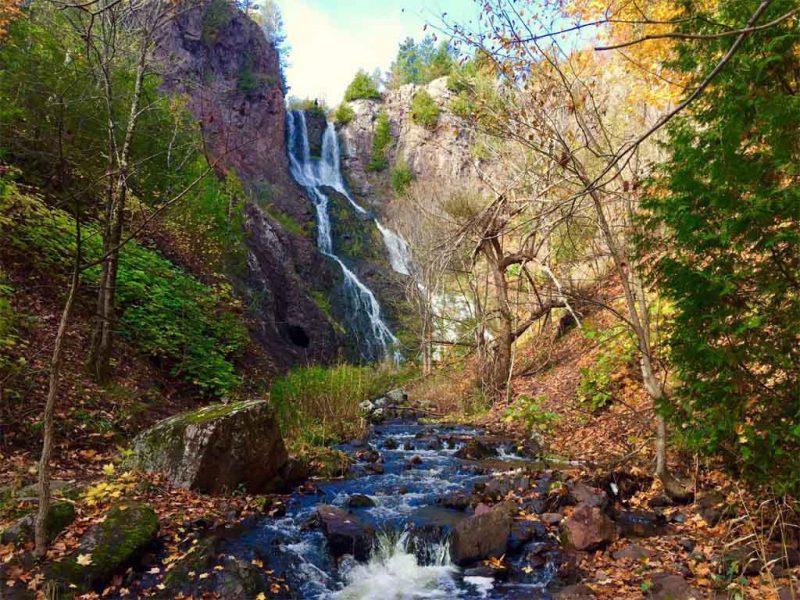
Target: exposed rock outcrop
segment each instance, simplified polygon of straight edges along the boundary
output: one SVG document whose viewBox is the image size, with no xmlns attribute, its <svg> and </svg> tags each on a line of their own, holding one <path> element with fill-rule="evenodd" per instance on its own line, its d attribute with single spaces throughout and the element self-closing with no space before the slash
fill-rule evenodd
<svg viewBox="0 0 800 600">
<path fill-rule="evenodd" d="M 288 461 L 288 456 L 273 410 L 265 401 L 250 401 L 224 405 L 216 405 L 171 417 L 139 435 L 134 442 L 134 465 L 146 471 L 163 473 L 175 485 L 208 493 L 220 493 L 232 491 L 241 486 L 254 494 L 272 489 L 280 483 L 280 476 Z"/>
<path fill-rule="evenodd" d="M 254 334 L 278 367 L 313 361 L 328 362 L 336 356 L 338 344 L 336 332 L 322 309 L 314 300 L 315 294 L 328 293 L 337 281 L 327 262 L 318 252 L 312 236 L 297 231 L 313 231 L 314 216 L 311 204 L 289 174 L 285 126 L 285 107 L 278 53 L 267 41 L 259 26 L 226 0 L 203 0 L 188 4 L 161 32 L 155 53 L 162 66 L 164 91 L 185 95 L 189 110 L 200 120 L 208 149 L 220 173 L 234 171 L 244 183 L 249 195 L 246 224 L 249 253 L 244 283 L 256 326 Z M 279 222 L 289 219 L 298 225 L 288 228 Z"/>
</svg>

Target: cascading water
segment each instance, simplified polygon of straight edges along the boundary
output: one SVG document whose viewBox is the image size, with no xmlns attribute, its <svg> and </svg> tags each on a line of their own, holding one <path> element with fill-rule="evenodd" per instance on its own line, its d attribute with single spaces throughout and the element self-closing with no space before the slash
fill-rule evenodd
<svg viewBox="0 0 800 600">
<path fill-rule="evenodd" d="M 390 263 L 394 271 L 407 276 L 412 275 L 411 251 L 407 242 L 397 234 L 384 226 L 376 220 L 376 225 L 382 235 L 386 247 L 389 254 Z"/>
<path fill-rule="evenodd" d="M 328 211 L 329 198 L 323 188 L 329 188 L 344 196 L 358 213 L 366 214 L 366 210 L 354 201 L 343 182 L 340 167 L 340 153 L 334 125 L 329 122 L 323 136 L 321 158 L 315 159 L 311 157 L 305 114 L 301 111 L 290 111 L 287 116 L 287 125 L 291 176 L 306 190 L 315 207 L 317 219 L 317 241 L 320 251 L 339 265 L 344 277 L 344 290 L 350 306 L 353 331 L 358 336 L 359 348 L 363 358 L 370 360 L 392 357 L 396 361 L 400 361 L 399 342 L 382 317 L 380 306 L 374 294 L 334 252 L 330 219 Z"/>
</svg>

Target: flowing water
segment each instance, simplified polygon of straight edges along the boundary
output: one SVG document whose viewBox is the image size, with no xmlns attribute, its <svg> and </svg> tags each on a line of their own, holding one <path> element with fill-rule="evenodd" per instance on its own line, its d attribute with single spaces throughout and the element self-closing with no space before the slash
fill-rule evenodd
<svg viewBox="0 0 800 600">
<path fill-rule="evenodd" d="M 446 494 L 459 491 L 470 492 L 475 485 L 489 478 L 474 466 L 453 456 L 463 442 L 430 450 L 430 439 L 451 436 L 463 440 L 480 433 L 473 429 L 440 427 L 434 429 L 413 423 L 400 423 L 378 426 L 369 442 L 382 454 L 385 473 L 371 474 L 363 462 L 356 466 L 353 478 L 320 483 L 315 493 L 294 493 L 288 502 L 286 515 L 279 519 L 265 520 L 229 545 L 225 552 L 250 560 L 261 556 L 267 566 L 286 579 L 297 598 L 327 600 L 409 600 L 433 598 L 483 599 L 548 597 L 539 594 L 553 576 L 554 568 L 550 562 L 529 573 L 518 568 L 517 573 L 526 573 L 521 580 L 501 583 L 489 577 L 467 573 L 450 562 L 447 538 L 450 527 L 467 516 L 462 512 L 441 508 L 436 501 Z M 366 494 L 375 504 L 371 507 L 351 509 L 356 517 L 379 532 L 370 559 L 362 564 L 347 556 L 338 563 L 330 557 L 323 532 L 306 526 L 320 505 L 325 504 L 346 508 L 352 494 Z M 528 547 L 542 546 L 542 539 L 535 539 L 509 560 L 520 568 Z M 520 459 L 507 450 L 498 458 L 516 465 Z M 423 459 L 419 465 L 408 469 L 408 459 L 417 454 Z M 342 449 L 354 454 L 358 449 L 346 444 Z M 390 437 L 398 446 L 385 444 Z"/>
<path fill-rule="evenodd" d="M 323 136 L 321 158 L 311 157 L 305 113 L 301 111 L 290 111 L 287 116 L 287 130 L 289 150 L 290 170 L 293 177 L 306 191 L 315 208 L 317 220 L 317 243 L 320 251 L 338 264 L 343 274 L 345 295 L 349 304 L 348 312 L 351 317 L 351 328 L 357 339 L 362 358 L 369 361 L 390 357 L 397 361 L 401 359 L 398 340 L 382 316 L 380 304 L 374 294 L 334 252 L 330 218 L 328 211 L 329 197 L 324 188 L 332 189 L 347 199 L 357 213 L 366 215 L 366 210 L 355 201 L 344 184 L 340 168 L 340 151 L 334 125 L 329 122 Z M 402 259 L 392 258 L 395 250 L 387 244 L 392 266 L 403 264 Z"/>
</svg>

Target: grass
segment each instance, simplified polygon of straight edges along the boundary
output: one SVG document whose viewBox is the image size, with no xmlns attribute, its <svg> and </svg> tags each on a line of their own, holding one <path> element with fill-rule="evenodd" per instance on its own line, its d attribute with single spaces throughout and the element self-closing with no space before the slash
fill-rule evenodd
<svg viewBox="0 0 800 600">
<path fill-rule="evenodd" d="M 300 443 L 315 446 L 326 446 L 357 437 L 363 433 L 366 425 L 362 418 L 359 406 L 363 401 L 375 398 L 394 388 L 401 386 L 413 376 L 412 368 L 397 368 L 384 364 L 365 366 L 342 364 L 333 367 L 313 366 L 295 369 L 274 381 L 270 390 L 271 401 L 278 412 L 285 437 Z"/>
</svg>

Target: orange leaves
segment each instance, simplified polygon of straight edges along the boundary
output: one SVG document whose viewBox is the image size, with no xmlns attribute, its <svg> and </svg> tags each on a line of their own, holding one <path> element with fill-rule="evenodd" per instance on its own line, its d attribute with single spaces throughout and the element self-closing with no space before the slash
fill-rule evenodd
<svg viewBox="0 0 800 600">
<path fill-rule="evenodd" d="M 20 7 L 22 0 L 0 0 L 0 42 L 4 39 L 7 34 L 8 25 L 14 20 L 20 17 L 22 14 Z"/>
</svg>

